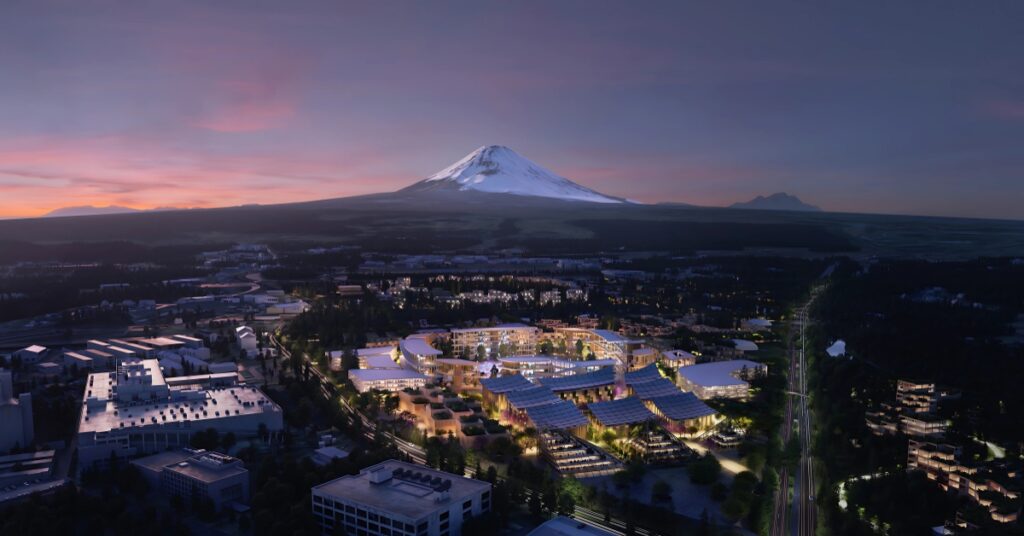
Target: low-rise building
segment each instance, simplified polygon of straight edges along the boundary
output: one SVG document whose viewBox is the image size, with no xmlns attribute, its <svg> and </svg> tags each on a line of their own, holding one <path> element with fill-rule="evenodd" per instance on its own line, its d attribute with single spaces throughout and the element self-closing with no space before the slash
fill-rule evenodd
<svg viewBox="0 0 1024 536">
<path fill-rule="evenodd" d="M 232 433 L 241 438 L 253 437 L 263 433 L 272 436 L 283 429 L 283 414 L 281 408 L 255 387 L 244 386 L 200 388 L 193 384 L 177 385 L 166 381 L 156 359 L 121 363 L 115 372 L 93 373 L 87 378 L 78 428 L 79 468 L 84 469 L 108 463 L 112 457 L 122 459 L 187 446 L 193 434 L 210 429 L 216 430 L 221 434 Z"/>
<path fill-rule="evenodd" d="M 428 378 L 422 374 L 411 370 L 399 369 L 361 369 L 348 371 L 349 379 L 357 391 L 361 393 L 376 390 L 393 392 L 408 388 L 418 388 L 426 384 Z"/>
<path fill-rule="evenodd" d="M 397 460 L 389 460 L 362 470 L 359 474 L 346 476 L 315 486 L 311 490 L 313 515 L 323 534 L 336 533 L 399 536 L 461 536 L 463 523 L 473 517 L 483 515 L 491 510 L 492 491 L 489 483 L 459 476 Z"/>
<path fill-rule="evenodd" d="M 0 369 L 0 454 L 15 448 L 24 448 L 32 445 L 34 438 L 34 426 L 31 393 L 22 393 L 15 398 L 13 383 L 13 378 L 10 371 Z"/>
<path fill-rule="evenodd" d="M 677 370 L 677 380 L 683 391 L 692 392 L 700 399 L 721 398 L 734 398 L 743 399 L 749 396 L 749 380 L 753 378 L 767 373 L 767 365 L 748 360 L 732 360 L 712 362 L 682 367 Z"/>
<path fill-rule="evenodd" d="M 240 460 L 224 454 L 184 448 L 160 453 L 134 460 L 130 463 L 139 469 L 143 476 L 153 488 L 158 489 L 165 495 L 170 497 L 177 496 L 188 502 L 194 497 L 200 500 L 209 500 L 217 511 L 232 503 L 245 504 L 249 503 L 250 485 L 249 473 Z"/>
</svg>

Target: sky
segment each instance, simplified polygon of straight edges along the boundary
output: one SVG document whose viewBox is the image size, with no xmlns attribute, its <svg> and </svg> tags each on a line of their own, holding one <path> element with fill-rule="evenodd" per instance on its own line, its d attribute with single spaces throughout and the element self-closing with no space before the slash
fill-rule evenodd
<svg viewBox="0 0 1024 536">
<path fill-rule="evenodd" d="M 604 193 L 647 202 L 669 201 L 718 206 L 781 190 L 833 211 L 1023 219 L 1024 207 L 1024 2 L 798 2 L 431 1 L 72 1 L 8 0 L 0 18 L 0 217 L 32 217 L 63 206 L 206 207 L 319 199 L 395 190 L 431 175 L 482 145 L 502 144 L 563 176 Z"/>
</svg>

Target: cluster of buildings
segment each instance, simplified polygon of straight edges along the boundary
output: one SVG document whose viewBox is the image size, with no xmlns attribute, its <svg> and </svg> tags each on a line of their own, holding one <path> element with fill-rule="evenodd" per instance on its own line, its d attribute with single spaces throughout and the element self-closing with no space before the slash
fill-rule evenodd
<svg viewBox="0 0 1024 536">
<path fill-rule="evenodd" d="M 875 408 L 866 412 L 865 421 L 870 431 L 876 435 L 894 435 L 900 432 L 910 437 L 935 439 L 944 437 L 948 427 L 948 421 L 937 414 L 939 404 L 943 401 L 958 397 L 958 393 L 940 389 L 933 383 L 898 380 L 896 390 L 896 404 L 882 403 Z"/>
<path fill-rule="evenodd" d="M 946 491 L 963 496 L 987 511 L 994 521 L 1005 523 L 1015 522 L 1020 516 L 1024 483 L 1020 466 L 1001 460 L 984 462 L 965 459 L 962 446 L 946 441 L 948 422 L 936 414 L 941 402 L 956 397 L 958 393 L 940 389 L 934 383 L 898 380 L 895 404 L 883 404 L 877 409 L 867 413 L 866 424 L 875 435 L 894 435 L 900 432 L 908 437 L 907 471 L 920 471 Z"/>
</svg>

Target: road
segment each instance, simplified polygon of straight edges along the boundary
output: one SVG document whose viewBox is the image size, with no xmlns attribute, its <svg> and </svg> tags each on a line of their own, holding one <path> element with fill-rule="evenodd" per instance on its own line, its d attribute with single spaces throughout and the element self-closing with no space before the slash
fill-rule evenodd
<svg viewBox="0 0 1024 536">
<path fill-rule="evenodd" d="M 603 513 L 580 506 L 576 506 L 573 518 L 582 523 L 611 533 L 618 536 L 625 536 L 627 524 L 623 521 L 613 518 L 606 522 Z M 395 444 L 397 448 L 409 457 L 412 462 L 421 465 L 427 465 L 426 454 L 424 449 L 397 436 L 390 432 L 382 430 L 380 433 Z M 349 415 L 362 421 L 364 438 L 372 441 L 377 433 L 377 423 L 359 412 L 354 408 L 342 397 L 337 398 L 343 408 Z M 334 385 L 313 363 L 309 361 L 308 356 L 304 356 L 309 366 L 311 373 L 317 377 L 321 395 L 329 401 L 333 398 Z M 271 343 L 278 348 L 280 356 L 285 360 L 290 359 L 290 352 L 271 335 Z M 654 533 L 640 527 L 636 527 L 633 532 L 638 536 L 654 536 Z M 527 499 L 534 492 L 526 489 Z M 467 476 L 472 476 L 467 468 Z"/>
<path fill-rule="evenodd" d="M 780 473 L 779 488 L 776 494 L 770 535 L 783 536 L 788 532 L 796 536 L 812 536 L 816 530 L 817 513 L 814 495 L 813 459 L 811 455 L 812 423 L 808 399 L 806 348 L 806 325 L 808 321 L 808 310 L 818 292 L 816 288 L 806 303 L 796 310 L 791 320 L 788 347 L 790 358 L 789 385 L 790 395 L 786 400 L 785 417 L 782 433 L 783 444 L 787 444 L 793 435 L 795 423 L 801 450 L 800 458 L 795 474 L 790 474 L 789 469 L 784 467 Z M 789 491 L 791 479 L 793 486 L 793 503 L 789 503 Z"/>
</svg>

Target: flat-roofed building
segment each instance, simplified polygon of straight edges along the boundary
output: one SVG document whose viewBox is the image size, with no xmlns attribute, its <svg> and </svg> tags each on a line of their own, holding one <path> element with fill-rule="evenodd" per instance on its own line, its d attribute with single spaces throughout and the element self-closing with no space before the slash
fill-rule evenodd
<svg viewBox="0 0 1024 536">
<path fill-rule="evenodd" d="M 551 519 L 529 532 L 526 536 L 611 536 L 614 534 L 568 517 L 559 516 Z"/>
<path fill-rule="evenodd" d="M 16 351 L 12 354 L 13 358 L 19 359 L 21 363 L 30 365 L 38 363 L 46 355 L 48 351 L 46 347 L 38 345 L 32 345 Z"/>
<path fill-rule="evenodd" d="M 692 392 L 700 399 L 721 398 L 734 398 L 743 399 L 749 396 L 749 380 L 767 373 L 767 365 L 747 360 L 731 360 L 712 362 L 682 367 L 677 370 L 677 380 L 683 391 Z"/>
<path fill-rule="evenodd" d="M 498 326 L 455 329 L 451 330 L 454 354 L 462 356 L 478 356 L 482 347 L 485 360 L 502 356 L 527 355 L 536 352 L 540 332 L 539 328 L 522 324 L 503 324 Z"/>
<path fill-rule="evenodd" d="M 139 469 L 143 476 L 153 488 L 160 489 L 163 494 L 169 497 L 176 496 L 188 501 L 195 497 L 201 500 L 209 500 L 218 511 L 232 503 L 245 504 L 249 503 L 250 487 L 249 473 L 239 459 L 220 453 L 186 448 L 159 453 L 134 460 L 130 463 Z"/>
<path fill-rule="evenodd" d="M 177 385 L 164 379 L 157 360 L 141 360 L 122 364 L 114 372 L 90 374 L 87 379 L 78 429 L 79 467 L 83 469 L 107 463 L 113 457 L 122 459 L 187 446 L 193 434 L 210 429 L 217 430 L 221 434 L 232 433 L 241 438 L 256 436 L 262 432 L 274 434 L 283 430 L 283 416 L 281 408 L 255 387 L 240 386 L 203 389 L 194 384 Z"/>
<path fill-rule="evenodd" d="M 91 357 L 78 352 L 64 352 L 63 361 L 63 365 L 66 370 L 75 370 L 82 371 L 94 369 L 95 360 Z"/>
<path fill-rule="evenodd" d="M 348 371 L 349 379 L 357 391 L 361 393 L 376 390 L 394 392 L 409 388 L 417 388 L 427 384 L 427 377 L 415 371 L 399 368 L 394 369 L 360 369 Z"/>
<path fill-rule="evenodd" d="M 431 346 L 425 337 L 417 336 L 411 336 L 402 340 L 399 346 L 402 358 L 406 366 L 422 374 L 434 374 L 436 371 L 436 365 L 435 360 L 444 353 Z"/>
<path fill-rule="evenodd" d="M 311 491 L 313 515 L 323 534 L 333 533 L 399 536 L 461 536 L 463 523 L 470 518 L 482 515 L 491 510 L 492 486 L 488 483 L 396 460 L 389 460 L 362 470 L 359 474 L 345 476 L 313 487 Z"/>
<path fill-rule="evenodd" d="M 672 368 L 677 368 L 696 364 L 697 359 L 695 355 L 684 350 L 675 349 L 662 353 L 662 362 Z"/>
<path fill-rule="evenodd" d="M 34 440 L 34 426 L 31 393 L 25 393 L 15 396 L 11 372 L 0 368 L 0 453 L 5 453 L 14 448 L 25 448 L 31 446 Z"/>
</svg>

